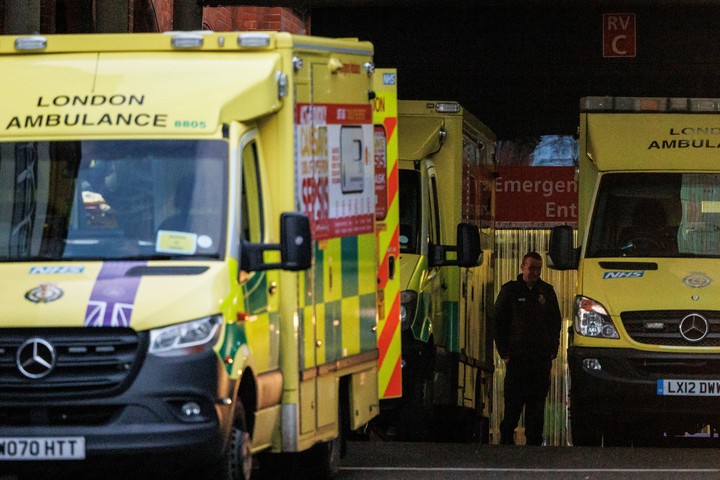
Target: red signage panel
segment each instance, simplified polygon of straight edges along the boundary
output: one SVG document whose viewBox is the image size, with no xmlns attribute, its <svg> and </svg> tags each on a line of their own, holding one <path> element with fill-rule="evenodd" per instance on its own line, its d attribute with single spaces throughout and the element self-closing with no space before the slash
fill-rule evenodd
<svg viewBox="0 0 720 480">
<path fill-rule="evenodd" d="M 557 225 L 567 224 L 576 227 L 578 218 L 578 191 L 575 176 L 575 167 L 498 167 L 498 176 L 496 180 L 496 228 L 515 228 L 520 227 L 547 228 Z"/>
<path fill-rule="evenodd" d="M 636 57 L 636 18 L 634 13 L 610 13 L 608 14 L 603 14 L 603 57 Z"/>
</svg>

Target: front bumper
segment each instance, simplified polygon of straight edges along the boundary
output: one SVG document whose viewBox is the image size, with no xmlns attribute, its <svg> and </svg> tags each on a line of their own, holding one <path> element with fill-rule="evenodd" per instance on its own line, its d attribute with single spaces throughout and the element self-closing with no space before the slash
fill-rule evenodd
<svg viewBox="0 0 720 480">
<path fill-rule="evenodd" d="M 628 349 L 569 347 L 568 358 L 570 374 L 570 399 L 571 413 L 580 412 L 598 417 L 607 417 L 633 419 L 661 418 L 668 419 L 716 419 L 720 414 L 720 396 L 680 395 L 659 395 L 658 390 L 658 380 L 691 380 L 720 381 L 720 354 L 706 354 L 651 352 Z M 602 367 L 598 370 L 586 368 L 582 363 L 588 359 L 593 359 Z"/>
<path fill-rule="evenodd" d="M 54 391 L 51 395 L 40 397 L 33 395 L 0 395 L 0 438 L 9 439 L 16 437 L 83 437 L 85 442 L 86 459 L 108 455 L 128 457 L 147 457 L 157 454 L 169 454 L 186 460 L 211 458 L 220 454 L 227 429 L 221 418 L 230 418 L 229 410 L 233 407 L 217 400 L 223 398 L 232 398 L 232 384 L 213 350 L 182 357 L 158 357 L 150 355 L 144 358 L 135 375 L 129 379 L 128 386 L 118 393 L 80 396 L 71 392 Z M 186 415 L 180 407 L 192 402 L 200 407 L 196 415 Z"/>
</svg>

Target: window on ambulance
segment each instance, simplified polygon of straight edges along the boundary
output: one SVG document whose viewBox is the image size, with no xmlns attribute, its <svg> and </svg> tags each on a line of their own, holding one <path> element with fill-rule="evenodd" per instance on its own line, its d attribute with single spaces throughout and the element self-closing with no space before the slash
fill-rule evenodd
<svg viewBox="0 0 720 480">
<path fill-rule="evenodd" d="M 0 184 L 3 194 L 0 204 L 0 261 L 21 261 L 93 259 L 97 260 L 219 258 L 224 250 L 224 229 L 226 186 L 227 145 L 224 141 L 130 140 L 3 143 L 0 152 Z"/>
<path fill-rule="evenodd" d="M 399 241 L 401 253 L 419 254 L 419 239 L 422 223 L 421 208 L 422 204 L 421 199 L 421 176 L 418 170 L 399 169 L 399 186 L 398 190 L 399 200 L 399 214 L 400 230 Z"/>
<path fill-rule="evenodd" d="M 243 147 L 242 154 L 242 166 L 243 170 L 242 179 L 241 204 L 241 235 L 244 240 L 254 243 L 258 243 L 262 241 L 264 232 L 263 217 L 263 209 L 262 192 L 260 181 L 258 163 L 257 144 L 254 142 L 250 142 Z"/>
<path fill-rule="evenodd" d="M 437 181 L 435 174 L 430 174 L 429 190 L 429 225 L 428 224 L 429 231 L 429 243 L 436 245 L 440 245 L 442 241 L 440 228 L 439 211 L 439 205 Z"/>
<path fill-rule="evenodd" d="M 587 251 L 587 257 L 675 257 L 687 254 L 699 254 L 699 250 L 688 248 L 682 237 L 687 230 L 688 215 L 692 209 L 687 200 L 691 190 L 700 198 L 706 198 L 702 179 L 694 188 L 686 175 L 672 173 L 632 173 L 606 174 L 601 180 L 591 227 Z"/>
<path fill-rule="evenodd" d="M 720 175 L 711 173 L 709 174 L 682 174 L 680 190 L 680 195 L 682 214 L 677 236 L 678 248 L 681 256 L 691 256 L 714 257 L 720 256 L 720 187 Z"/>
</svg>

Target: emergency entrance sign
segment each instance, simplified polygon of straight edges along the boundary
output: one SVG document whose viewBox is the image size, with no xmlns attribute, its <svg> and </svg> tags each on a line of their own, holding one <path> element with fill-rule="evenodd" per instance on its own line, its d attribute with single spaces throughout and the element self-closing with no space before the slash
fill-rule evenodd
<svg viewBox="0 0 720 480">
<path fill-rule="evenodd" d="M 611 14 L 603 14 L 603 57 L 636 57 L 636 18 L 634 13 L 613 13 Z"/>
</svg>

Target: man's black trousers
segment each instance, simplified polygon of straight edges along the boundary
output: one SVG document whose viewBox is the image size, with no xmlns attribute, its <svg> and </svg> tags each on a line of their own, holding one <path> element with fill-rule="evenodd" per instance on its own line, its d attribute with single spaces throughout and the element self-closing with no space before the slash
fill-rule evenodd
<svg viewBox="0 0 720 480">
<path fill-rule="evenodd" d="M 552 364 L 552 360 L 539 360 L 519 357 L 510 359 L 506 366 L 506 371 L 504 383 L 504 398 L 505 406 L 504 417 L 500 425 L 501 435 L 501 443 L 513 444 L 513 433 L 520 419 L 524 406 L 525 410 L 525 434 L 527 441 L 527 445 L 542 445 L 543 437 L 545 402 L 550 386 L 550 372 Z"/>
</svg>

